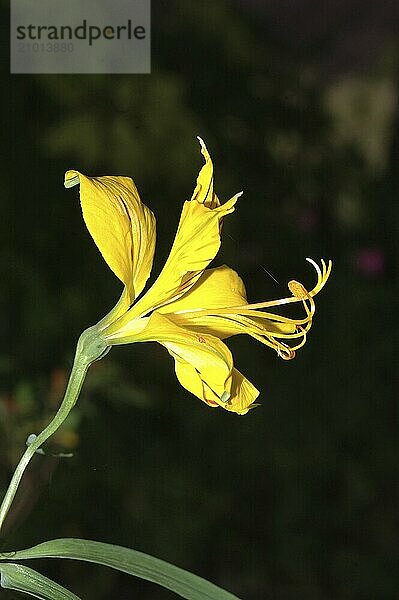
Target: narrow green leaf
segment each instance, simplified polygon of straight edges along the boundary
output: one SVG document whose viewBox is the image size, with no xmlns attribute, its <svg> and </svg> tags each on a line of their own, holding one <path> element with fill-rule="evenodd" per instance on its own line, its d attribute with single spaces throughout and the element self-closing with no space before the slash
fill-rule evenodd
<svg viewBox="0 0 399 600">
<path fill-rule="evenodd" d="M 41 600 L 80 600 L 77 596 L 63 587 L 39 573 L 26 566 L 12 563 L 0 563 L 0 583 L 3 588 L 25 593 Z"/>
<path fill-rule="evenodd" d="M 80 560 L 100 564 L 158 584 L 174 592 L 187 600 L 239 600 L 236 596 L 218 587 L 204 579 L 180 568 L 141 552 L 110 544 L 95 541 L 75 539 L 57 539 L 42 543 L 29 549 L 18 551 L 14 553 L 3 554 L 3 558 L 10 558 L 14 560 L 40 558 L 63 558 Z"/>
</svg>

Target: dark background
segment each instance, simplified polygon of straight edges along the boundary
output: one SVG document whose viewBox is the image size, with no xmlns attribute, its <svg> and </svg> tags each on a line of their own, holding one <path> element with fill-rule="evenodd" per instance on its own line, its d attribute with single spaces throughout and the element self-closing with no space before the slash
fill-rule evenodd
<svg viewBox="0 0 399 600">
<path fill-rule="evenodd" d="M 88 174 L 132 175 L 144 201 L 157 215 L 158 241 L 154 274 L 158 273 L 173 239 L 182 202 L 190 196 L 202 161 L 195 136 L 204 136 L 215 162 L 217 194 L 224 199 L 243 188 L 245 193 L 235 214 L 225 221 L 222 250 L 214 264 L 228 263 L 242 275 L 252 302 L 286 295 L 286 282 L 294 277 L 310 286 L 314 277 L 304 257 L 333 259 L 334 269 L 330 282 L 317 299 L 317 315 L 308 343 L 289 364 L 251 339 L 231 339 L 236 365 L 261 389 L 261 407 L 241 417 L 208 408 L 179 387 L 168 352 L 155 344 L 120 347 L 91 369 L 80 400 L 69 421 L 46 448 L 74 451 L 71 460 L 37 456 L 29 467 L 4 532 L 3 548 L 26 547 L 52 537 L 77 536 L 117 543 L 147 552 L 196 572 L 248 600 L 398 599 L 398 417 L 394 395 L 393 316 L 397 296 L 394 281 L 397 254 L 399 113 L 397 100 L 399 61 L 398 44 L 399 4 L 374 0 L 153 1 L 152 75 L 11 76 L 9 70 L 7 3 L 0 4 L 1 17 L 0 306 L 0 487 L 5 489 L 29 433 L 41 431 L 60 402 L 77 338 L 83 329 L 99 320 L 119 297 L 120 286 L 99 255 L 83 224 L 76 194 L 63 190 L 63 171 L 74 167 Z M 60 561 L 38 567 L 87 600 L 136 597 L 153 600 L 175 597 L 171 593 L 100 567 Z"/>
</svg>

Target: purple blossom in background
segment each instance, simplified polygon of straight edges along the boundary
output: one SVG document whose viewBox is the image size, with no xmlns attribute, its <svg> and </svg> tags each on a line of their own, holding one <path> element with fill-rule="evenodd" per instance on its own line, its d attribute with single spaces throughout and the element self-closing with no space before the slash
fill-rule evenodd
<svg viewBox="0 0 399 600">
<path fill-rule="evenodd" d="M 361 248 L 356 251 L 353 256 L 353 265 L 355 269 L 363 275 L 369 277 L 379 277 L 385 272 L 385 254 L 380 248 L 372 247 Z"/>
</svg>

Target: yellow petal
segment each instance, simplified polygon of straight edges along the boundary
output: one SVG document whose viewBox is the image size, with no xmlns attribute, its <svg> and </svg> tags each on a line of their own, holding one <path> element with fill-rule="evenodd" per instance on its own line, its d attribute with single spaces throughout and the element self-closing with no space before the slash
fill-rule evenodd
<svg viewBox="0 0 399 600">
<path fill-rule="evenodd" d="M 231 376 L 231 380 L 230 397 L 224 401 L 216 395 L 202 379 L 197 370 L 190 364 L 176 357 L 175 358 L 175 368 L 176 374 L 182 386 L 194 395 L 210 406 L 215 407 L 219 406 L 229 411 L 242 415 L 246 414 L 253 406 L 254 402 L 258 396 L 259 392 L 248 379 L 245 378 L 237 369 L 233 368 Z"/>
<path fill-rule="evenodd" d="M 65 187 L 80 184 L 80 197 L 83 215 L 87 227 L 96 244 L 108 265 L 115 274 L 124 284 L 127 290 L 127 305 L 130 305 L 143 289 L 151 271 L 155 246 L 155 216 L 141 201 L 134 182 L 129 177 L 114 177 L 110 176 L 94 178 L 85 176 L 76 171 L 68 171 L 65 175 Z"/>
<path fill-rule="evenodd" d="M 220 399 L 217 395 L 209 386 L 205 384 L 200 374 L 193 365 L 175 355 L 174 357 L 175 361 L 175 370 L 177 378 L 183 387 L 210 406 L 215 407 L 219 406 Z"/>
<path fill-rule="evenodd" d="M 213 192 L 213 167 L 204 144 L 202 149 L 206 162 L 198 177 L 196 189 L 191 200 L 184 203 L 178 229 L 168 258 L 158 278 L 148 291 L 110 331 L 115 332 L 118 326 L 122 327 L 131 319 L 148 314 L 149 312 L 176 300 L 189 291 L 199 278 L 204 270 L 217 254 L 221 244 L 220 233 L 221 224 L 224 216 L 234 211 L 234 206 L 241 193 L 235 196 L 221 206 Z"/>
<path fill-rule="evenodd" d="M 223 407 L 227 410 L 235 412 L 240 415 L 244 415 L 251 409 L 258 405 L 253 404 L 259 395 L 259 390 L 247 379 L 237 369 L 233 369 L 232 377 L 231 396 L 230 401 Z"/>
<path fill-rule="evenodd" d="M 210 208 L 215 208 L 219 206 L 220 202 L 214 192 L 214 185 L 213 164 L 205 144 L 203 140 L 198 136 L 201 148 L 201 151 L 205 159 L 205 163 L 201 169 L 198 176 L 195 189 L 192 196 L 191 201 L 194 200 Z"/>
<path fill-rule="evenodd" d="M 211 406 L 220 406 L 227 410 L 241 414 L 245 414 L 258 395 L 257 389 L 233 367 L 233 359 L 230 351 L 224 343 L 214 336 L 184 329 L 176 324 L 172 315 L 166 316 L 155 312 L 148 318 L 134 320 L 135 332 L 131 332 L 133 325 L 126 328 L 116 334 L 106 336 L 106 342 L 113 345 L 134 342 L 156 341 L 162 344 L 175 359 L 176 374 L 182 385 L 192 393 Z"/>
<path fill-rule="evenodd" d="M 247 303 L 245 286 L 242 280 L 234 270 L 225 265 L 219 267 L 205 270 L 194 286 L 183 296 L 179 299 L 164 306 L 157 311 L 161 313 L 174 313 L 190 311 L 197 309 L 204 309 L 221 308 L 233 306 L 241 306 Z"/>
<path fill-rule="evenodd" d="M 133 325 L 136 324 L 135 332 L 131 332 L 132 326 L 127 327 L 115 334 L 105 336 L 106 342 L 113 345 L 134 342 L 157 341 L 166 347 L 171 354 L 191 364 L 200 373 L 202 378 L 219 397 L 226 392 L 230 393 L 231 378 L 230 376 L 233 364 L 233 360 L 230 352 L 226 345 L 218 339 L 208 335 L 200 335 L 192 331 L 187 330 L 175 324 L 171 318 L 155 312 L 148 318 L 134 320 Z"/>
<path fill-rule="evenodd" d="M 231 370 L 233 365 L 233 360 L 230 352 L 226 345 L 218 339 L 207 335 L 202 336 L 192 331 L 188 331 L 174 323 L 172 319 L 156 312 L 151 315 L 144 329 L 134 335 L 134 339 L 125 341 L 157 341 L 166 347 L 172 354 L 189 363 L 202 375 L 203 379 L 218 396 L 222 396 L 225 391 L 229 392 Z"/>
</svg>

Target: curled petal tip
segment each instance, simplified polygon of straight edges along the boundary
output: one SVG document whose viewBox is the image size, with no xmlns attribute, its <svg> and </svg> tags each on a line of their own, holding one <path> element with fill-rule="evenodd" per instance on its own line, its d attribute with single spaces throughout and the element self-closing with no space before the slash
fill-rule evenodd
<svg viewBox="0 0 399 600">
<path fill-rule="evenodd" d="M 79 175 L 76 171 L 70 170 L 65 173 L 64 182 L 64 187 L 66 188 L 70 188 L 79 185 L 80 181 L 79 179 Z"/>
<path fill-rule="evenodd" d="M 197 138 L 200 144 L 201 148 L 201 152 L 206 160 L 206 161 L 210 161 L 210 158 L 208 150 L 204 141 L 200 136 L 197 136 Z"/>
</svg>

